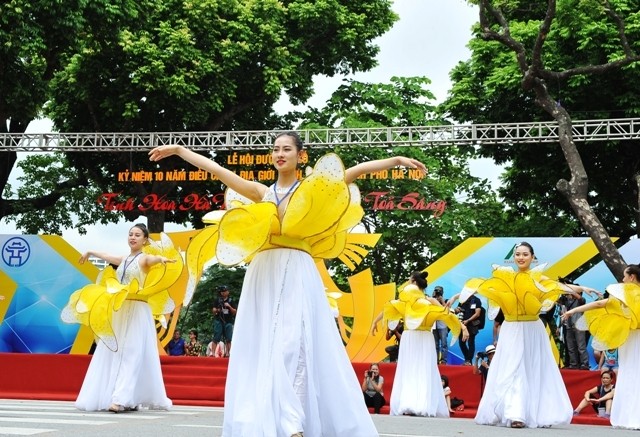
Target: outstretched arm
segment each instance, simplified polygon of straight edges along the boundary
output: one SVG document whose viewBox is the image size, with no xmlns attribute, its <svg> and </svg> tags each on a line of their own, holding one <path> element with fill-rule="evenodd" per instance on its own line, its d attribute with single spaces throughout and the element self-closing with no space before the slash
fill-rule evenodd
<svg viewBox="0 0 640 437">
<path fill-rule="evenodd" d="M 345 175 L 345 181 L 348 183 L 355 181 L 359 176 L 380 171 L 389 169 L 397 166 L 401 166 L 416 169 L 424 176 L 427 172 L 426 166 L 418 160 L 401 156 L 400 156 L 390 158 L 370 161 L 359 164 L 347 169 Z"/>
<path fill-rule="evenodd" d="M 383 318 L 383 312 L 380 312 L 374 320 L 372 324 L 372 326 L 370 330 L 371 335 L 376 335 L 378 328 L 378 324 Z"/>
<path fill-rule="evenodd" d="M 454 303 L 459 299 L 460 293 L 457 293 L 448 300 L 446 302 L 444 307 L 451 308 Z"/>
<path fill-rule="evenodd" d="M 122 262 L 122 256 L 117 256 L 102 252 L 88 251 L 83 254 L 79 260 L 79 264 L 83 264 L 92 256 L 103 260 L 110 264 L 117 266 Z"/>
<path fill-rule="evenodd" d="M 149 152 L 150 161 L 159 161 L 167 157 L 174 155 L 178 156 L 191 164 L 216 176 L 226 185 L 235 191 L 255 202 L 261 201 L 268 187 L 260 183 L 246 180 L 231 171 L 221 166 L 213 160 L 178 145 L 164 145 L 155 148 Z"/>
<path fill-rule="evenodd" d="M 175 263 L 176 261 L 175 259 L 171 259 L 163 256 L 151 255 L 144 255 L 140 260 L 140 265 L 143 271 L 147 272 L 149 268 L 155 265 L 160 263 L 164 264 L 169 263 Z"/>
<path fill-rule="evenodd" d="M 562 321 L 564 321 L 574 314 L 584 312 L 591 309 L 604 307 L 607 303 L 609 299 L 602 299 L 604 300 L 593 301 L 589 303 L 582 305 L 567 311 L 561 316 Z"/>
</svg>

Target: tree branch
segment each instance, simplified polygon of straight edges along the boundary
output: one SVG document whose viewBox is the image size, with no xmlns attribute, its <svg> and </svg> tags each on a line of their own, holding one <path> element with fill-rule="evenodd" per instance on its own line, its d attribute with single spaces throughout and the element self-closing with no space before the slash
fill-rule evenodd
<svg viewBox="0 0 640 437">
<path fill-rule="evenodd" d="M 565 70 L 560 72 L 544 70 L 541 70 L 539 73 L 545 80 L 564 81 L 573 76 L 584 74 L 602 74 L 617 70 L 627 65 L 640 61 L 640 55 L 634 55 L 634 56 L 621 59 L 616 61 L 612 61 L 604 64 L 583 66 Z"/>
<path fill-rule="evenodd" d="M 0 218 L 15 214 L 19 214 L 25 211 L 37 209 L 44 209 L 53 206 L 60 198 L 64 196 L 69 189 L 75 188 L 87 185 L 87 180 L 82 175 L 78 178 L 69 180 L 56 184 L 56 189 L 45 195 L 28 199 L 0 199 Z"/>
<path fill-rule="evenodd" d="M 534 71 L 543 71 L 542 56 L 541 55 L 545 40 L 550 31 L 551 25 L 556 15 L 556 0 L 549 0 L 546 14 L 539 31 L 532 51 L 531 68 Z"/>
<path fill-rule="evenodd" d="M 635 56 L 634 52 L 631 48 L 628 41 L 625 30 L 625 23 L 623 19 L 614 11 L 610 4 L 608 0 L 604 0 L 605 4 L 605 11 L 609 17 L 611 17 L 615 24 L 618 30 L 618 34 L 624 52 L 627 58 L 630 58 Z"/>
<path fill-rule="evenodd" d="M 481 0 L 479 4 L 480 9 L 479 20 L 483 32 L 482 37 L 487 40 L 493 40 L 499 42 L 514 51 L 520 69 L 524 74 L 528 69 L 526 58 L 526 52 L 524 46 L 513 38 L 510 33 L 509 24 L 501 11 L 493 6 L 489 0 Z M 491 24 L 488 19 L 487 14 L 487 10 L 490 13 L 502 29 L 502 34 L 491 29 Z"/>
</svg>

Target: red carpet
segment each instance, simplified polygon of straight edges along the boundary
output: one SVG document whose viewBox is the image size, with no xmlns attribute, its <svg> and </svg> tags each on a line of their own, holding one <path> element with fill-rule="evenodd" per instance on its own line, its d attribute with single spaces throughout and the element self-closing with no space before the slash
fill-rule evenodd
<svg viewBox="0 0 640 437">
<path fill-rule="evenodd" d="M 38 354 L 0 353 L 0 398 L 51 400 L 75 400 L 91 357 L 86 355 Z M 175 357 L 162 356 L 161 361 L 167 394 L 176 405 L 222 406 L 228 359 L 197 357 Z M 465 406 L 464 411 L 456 412 L 453 417 L 474 418 L 480 397 L 480 377 L 472 374 L 471 366 L 440 366 L 440 373 L 448 376 L 453 396 L 464 400 Z M 590 371 L 562 370 L 562 375 L 574 407 L 578 404 L 585 391 L 599 384 L 599 373 Z M 380 373 L 385 379 L 385 398 L 389 401 L 393 387 L 393 378 L 395 374 L 395 364 L 380 363 Z M 594 411 L 587 408 L 580 415 L 575 417 L 571 423 L 609 425 L 608 419 L 598 418 Z M 359 379 L 369 365 L 368 363 L 352 363 Z M 381 412 L 388 414 L 389 410 L 388 405 Z"/>
</svg>

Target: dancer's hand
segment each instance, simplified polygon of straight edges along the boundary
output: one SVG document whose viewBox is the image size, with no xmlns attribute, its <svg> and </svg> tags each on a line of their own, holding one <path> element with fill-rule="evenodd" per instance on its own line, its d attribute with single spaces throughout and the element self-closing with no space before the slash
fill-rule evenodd
<svg viewBox="0 0 640 437">
<path fill-rule="evenodd" d="M 371 335 L 376 335 L 378 330 L 378 321 L 374 321 L 371 328 L 370 333 L 371 331 Z"/>
<path fill-rule="evenodd" d="M 162 145 L 164 146 L 159 146 L 151 150 L 148 154 L 151 161 L 159 161 L 167 157 L 178 154 L 182 146 L 174 145 Z"/>
<path fill-rule="evenodd" d="M 416 169 L 420 172 L 421 178 L 427 174 L 427 167 L 421 162 L 415 159 L 402 156 L 399 156 L 401 166 Z"/>
</svg>

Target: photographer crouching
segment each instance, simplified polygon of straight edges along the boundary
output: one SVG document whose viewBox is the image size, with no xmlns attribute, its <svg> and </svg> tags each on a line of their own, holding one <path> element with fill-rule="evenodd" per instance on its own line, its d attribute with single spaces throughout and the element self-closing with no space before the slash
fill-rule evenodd
<svg viewBox="0 0 640 437">
<path fill-rule="evenodd" d="M 484 352 L 478 352 L 474 359 L 472 368 L 473 370 L 473 374 L 478 374 L 482 376 L 481 383 L 481 394 L 483 393 L 484 387 L 487 377 L 490 366 L 491 361 L 495 352 L 495 346 L 491 345 L 487 345 Z"/>
<path fill-rule="evenodd" d="M 381 407 L 385 405 L 386 401 L 384 397 L 383 390 L 384 378 L 379 373 L 379 368 L 378 364 L 374 363 L 370 365 L 370 369 L 365 372 L 362 384 L 362 389 L 366 405 L 369 408 L 374 408 L 374 413 L 379 415 Z"/>
</svg>

